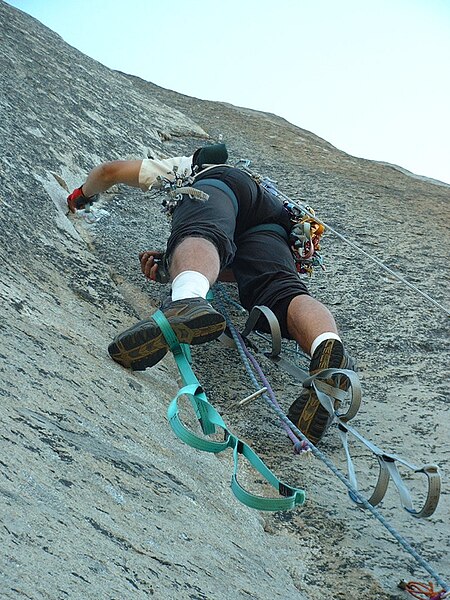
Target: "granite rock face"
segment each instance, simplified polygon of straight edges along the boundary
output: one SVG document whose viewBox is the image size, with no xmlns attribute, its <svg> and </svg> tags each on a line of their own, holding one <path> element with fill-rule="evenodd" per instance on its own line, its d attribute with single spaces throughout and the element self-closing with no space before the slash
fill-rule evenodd
<svg viewBox="0 0 450 600">
<path fill-rule="evenodd" d="M 319 138 L 273 115 L 187 97 L 110 69 L 86 57 L 31 17 L 0 1 L 0 111 L 1 349 L 0 501 L 2 554 L 0 561 L 1 599 L 161 598 L 226 599 L 322 598 L 332 590 L 335 598 L 400 598 L 398 579 L 430 579 L 377 522 L 349 502 L 345 489 L 318 459 L 295 457 L 272 410 L 260 399 L 246 409 L 236 409 L 236 400 L 253 391 L 235 352 L 216 343 L 194 348 L 194 368 L 209 397 L 234 432 L 254 447 L 282 480 L 307 489 L 307 505 L 290 513 L 262 514 L 238 504 L 228 487 L 233 463 L 229 454 L 212 456 L 183 445 L 173 434 L 164 414 L 178 388 L 175 364 L 170 355 L 146 373 L 131 373 L 111 362 L 106 349 L 113 335 L 151 312 L 168 291 L 167 286 L 151 286 L 141 279 L 137 259 L 140 249 L 163 247 L 169 228 L 156 197 L 120 186 L 101 197 L 96 220 L 66 214 L 66 192 L 81 184 L 90 169 L 104 160 L 190 154 L 200 145 L 223 138 L 233 159 L 250 158 L 256 170 L 277 180 L 285 193 L 308 201 L 330 225 L 399 272 L 441 304 L 448 295 L 449 188 L 409 176 L 397 168 L 351 157 Z M 357 357 L 364 390 L 364 405 L 354 424 L 377 444 L 416 463 L 437 462 L 443 474 L 444 494 L 434 517 L 418 522 L 402 511 L 392 490 L 380 510 L 444 577 L 449 575 L 448 392 L 444 384 L 448 357 L 448 318 L 437 307 L 378 268 L 371 260 L 330 235 L 323 242 L 328 271 L 311 279 L 310 290 L 332 308 L 351 353 Z M 287 409 L 299 387 L 265 358 L 262 347 L 258 355 L 282 406 Z M 325 453 L 342 468 L 344 457 L 333 429 L 322 444 Z M 374 479 L 378 467 L 370 457 L 356 451 L 362 481 Z M 238 323 L 244 318 L 234 309 L 230 310 Z"/>
</svg>

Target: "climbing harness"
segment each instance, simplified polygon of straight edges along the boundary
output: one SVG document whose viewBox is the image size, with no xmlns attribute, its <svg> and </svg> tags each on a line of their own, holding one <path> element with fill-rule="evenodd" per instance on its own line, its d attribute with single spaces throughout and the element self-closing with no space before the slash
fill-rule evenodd
<svg viewBox="0 0 450 600">
<path fill-rule="evenodd" d="M 311 276 L 315 266 L 320 266 L 324 271 L 323 259 L 319 252 L 320 248 L 320 239 L 325 230 L 325 225 L 319 220 L 316 217 L 314 209 L 309 206 L 293 201 L 281 192 L 277 186 L 277 182 L 268 177 L 264 177 L 254 172 L 249 168 L 251 161 L 245 159 L 241 159 L 234 165 L 248 174 L 254 181 L 260 185 L 275 197 L 279 198 L 289 215 L 292 226 L 289 236 L 289 242 L 296 266 L 297 272 L 301 275 L 306 274 Z"/>
<path fill-rule="evenodd" d="M 324 270 L 323 258 L 319 252 L 321 237 L 325 231 L 330 232 L 368 258 L 399 281 L 428 300 L 449 316 L 450 309 L 438 302 L 428 294 L 410 282 L 402 275 L 391 269 L 380 260 L 370 254 L 326 223 L 317 217 L 314 210 L 309 206 L 293 200 L 277 188 L 277 182 L 267 177 L 254 172 L 249 168 L 251 161 L 241 158 L 234 166 L 244 171 L 274 196 L 278 197 L 289 214 L 292 225 L 289 242 L 299 276 L 303 274 L 311 275 L 315 266 L 319 267 Z M 209 198 L 208 194 L 197 188 L 192 187 L 197 173 L 195 169 L 189 174 L 186 170 L 180 174 L 176 165 L 172 172 L 167 174 L 172 178 L 158 176 L 159 189 L 153 190 L 157 195 L 161 192 L 166 194 L 162 201 L 163 212 L 170 218 L 177 204 L 182 198 L 183 194 L 200 201 L 205 201 Z M 264 226 L 270 230 L 271 223 Z"/>
<path fill-rule="evenodd" d="M 380 260 L 363 249 L 316 216 L 315 211 L 305 204 L 294 201 L 277 188 L 277 182 L 252 171 L 250 168 L 251 160 L 241 159 L 234 166 L 242 170 L 273 195 L 281 200 L 285 208 L 289 213 L 293 225 L 290 243 L 299 274 L 311 274 L 314 266 L 319 266 L 324 269 L 322 257 L 319 252 L 320 246 L 320 239 L 325 231 L 330 232 L 341 240 L 372 261 L 396 279 L 414 291 L 418 293 L 450 317 L 450 309 L 441 304 L 421 289 L 410 282 L 402 275 L 391 269 Z M 183 194 L 187 194 L 192 198 L 205 202 L 209 196 L 204 192 L 196 188 L 192 187 L 197 173 L 195 167 L 189 174 L 186 170 L 180 174 L 176 165 L 172 172 L 167 174 L 172 178 L 158 176 L 159 189 L 155 189 L 154 193 L 158 194 L 162 191 L 166 196 L 162 202 L 163 210 L 166 214 L 170 218 L 177 204 L 182 198 Z"/>
<path fill-rule="evenodd" d="M 267 177 L 262 177 L 249 169 L 250 161 L 246 160 L 239 160 L 235 166 L 250 175 L 255 182 L 259 184 L 274 196 L 279 197 L 288 213 L 292 225 L 288 240 L 299 275 L 312 275 L 315 266 L 320 266 L 324 271 L 323 259 L 319 252 L 321 237 L 325 230 L 325 225 L 316 218 L 314 209 L 295 203 L 282 194 L 276 186 L 276 182 Z M 162 202 L 163 211 L 166 215 L 170 219 L 177 205 L 182 199 L 184 193 L 192 199 L 205 201 L 209 198 L 208 194 L 193 186 L 197 172 L 195 167 L 190 174 L 186 170 L 180 174 L 176 165 L 167 177 L 157 176 L 158 187 L 154 192 L 164 194 Z M 282 235 L 286 235 L 283 228 L 275 224 L 264 224 L 252 228 L 252 230 L 266 230 L 281 229 Z M 225 185 L 217 180 L 202 179 L 199 183 L 207 183 L 221 188 Z M 227 185 L 226 193 L 234 195 Z M 237 199 L 234 203 L 237 212 Z"/>
</svg>

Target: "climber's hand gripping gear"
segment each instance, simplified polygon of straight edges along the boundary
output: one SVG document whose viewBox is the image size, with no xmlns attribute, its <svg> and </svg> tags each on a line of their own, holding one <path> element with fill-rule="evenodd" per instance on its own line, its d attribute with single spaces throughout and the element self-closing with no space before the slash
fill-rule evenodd
<svg viewBox="0 0 450 600">
<path fill-rule="evenodd" d="M 141 270 L 147 279 L 161 283 L 168 283 L 170 278 L 164 252 L 156 250 L 148 250 L 140 253 L 139 258 L 141 266 Z"/>
<path fill-rule="evenodd" d="M 90 197 L 85 196 L 83 192 L 83 186 L 78 187 L 67 197 L 67 204 L 70 212 L 74 213 L 78 210 L 83 209 L 87 206 L 94 202 L 98 200 L 98 194 L 94 195 Z"/>
</svg>

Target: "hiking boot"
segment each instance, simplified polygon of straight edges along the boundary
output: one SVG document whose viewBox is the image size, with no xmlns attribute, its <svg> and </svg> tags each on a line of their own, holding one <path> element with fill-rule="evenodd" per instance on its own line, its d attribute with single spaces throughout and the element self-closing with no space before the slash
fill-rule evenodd
<svg viewBox="0 0 450 600">
<path fill-rule="evenodd" d="M 304 388 L 299 396 L 290 407 L 287 416 L 313 444 L 317 444 L 322 438 L 332 423 L 333 417 L 322 405 L 313 389 Z M 338 368 L 356 370 L 354 360 L 347 355 L 340 340 L 330 339 L 321 343 L 315 351 L 310 364 L 310 374 L 313 375 L 327 368 Z M 347 377 L 343 376 L 338 378 L 337 383 L 340 389 L 347 390 L 349 386 Z M 336 380 L 330 379 L 325 381 L 332 386 L 336 386 Z M 334 399 L 334 405 L 335 411 L 341 403 Z"/>
<path fill-rule="evenodd" d="M 226 325 L 225 318 L 218 312 L 204 299 L 198 297 L 174 301 L 168 297 L 160 308 L 171 326 L 179 342 L 191 345 L 201 344 L 218 338 L 224 330 Z M 154 365 L 164 357 L 169 348 L 160 328 L 153 319 L 149 318 L 141 321 L 116 336 L 109 346 L 108 351 L 113 360 L 125 367 L 134 370 L 143 370 Z"/>
</svg>

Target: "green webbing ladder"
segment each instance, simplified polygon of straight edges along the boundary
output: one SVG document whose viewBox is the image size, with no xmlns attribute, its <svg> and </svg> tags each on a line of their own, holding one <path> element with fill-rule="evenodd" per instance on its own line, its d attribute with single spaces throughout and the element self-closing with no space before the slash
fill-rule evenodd
<svg viewBox="0 0 450 600">
<path fill-rule="evenodd" d="M 209 452 L 218 453 L 229 448 L 233 449 L 234 467 L 231 483 L 231 489 L 238 500 L 249 507 L 259 510 L 270 511 L 288 510 L 305 503 L 305 490 L 295 488 L 281 482 L 250 447 L 230 432 L 219 413 L 209 402 L 203 390 L 190 365 L 190 359 L 189 346 L 179 343 L 168 321 L 160 309 L 152 317 L 160 328 L 176 361 L 183 382 L 183 386 L 169 405 L 167 413 L 170 424 L 176 435 L 184 442 L 197 449 Z M 266 497 L 258 496 L 244 489 L 237 479 L 239 455 L 243 456 L 280 495 L 280 497 Z M 216 441 L 199 436 L 186 427 L 182 422 L 179 415 L 178 401 L 181 396 L 186 396 L 191 403 L 199 422 L 204 435 L 208 436 L 216 433 L 218 428 L 224 431 L 224 441 Z"/>
</svg>

